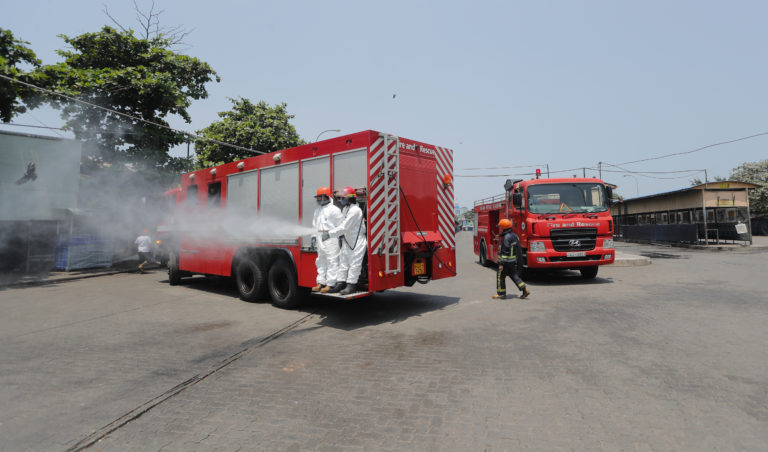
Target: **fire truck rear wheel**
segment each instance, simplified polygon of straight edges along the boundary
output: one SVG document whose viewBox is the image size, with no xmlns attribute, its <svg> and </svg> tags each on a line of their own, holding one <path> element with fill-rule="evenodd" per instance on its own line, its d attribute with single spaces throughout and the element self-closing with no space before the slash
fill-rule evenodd
<svg viewBox="0 0 768 452">
<path fill-rule="evenodd" d="M 582 267 L 579 269 L 581 274 L 582 278 L 587 279 L 594 279 L 596 276 L 598 272 L 598 266 L 592 266 L 588 267 Z"/>
<path fill-rule="evenodd" d="M 236 283 L 240 297 L 243 301 L 253 302 L 258 301 L 263 298 L 264 282 L 264 272 L 260 265 L 248 256 L 241 259 L 236 268 Z"/>
<path fill-rule="evenodd" d="M 181 280 L 181 273 L 179 270 L 179 262 L 178 257 L 175 252 L 171 251 L 168 257 L 168 267 L 169 285 L 178 285 Z"/>
<path fill-rule="evenodd" d="M 487 253 L 486 247 L 484 242 L 481 241 L 479 249 L 479 262 L 481 266 L 488 266 Z"/>
<path fill-rule="evenodd" d="M 301 289 L 298 285 L 297 275 L 292 265 L 284 259 L 278 259 L 272 266 L 269 271 L 267 280 L 268 290 L 274 306 L 283 309 L 292 309 L 298 306 L 303 294 Z"/>
</svg>

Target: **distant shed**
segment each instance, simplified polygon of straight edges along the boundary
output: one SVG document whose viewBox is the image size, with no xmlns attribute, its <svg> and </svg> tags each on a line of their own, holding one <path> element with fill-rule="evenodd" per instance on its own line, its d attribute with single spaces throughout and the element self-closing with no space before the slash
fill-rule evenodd
<svg viewBox="0 0 768 452">
<path fill-rule="evenodd" d="M 737 181 L 716 181 L 668 192 L 622 200 L 612 206 L 611 211 L 617 225 L 616 236 L 630 240 L 660 242 L 703 243 L 719 243 L 723 241 L 751 241 L 750 212 L 748 190 L 758 188 L 758 185 Z"/>
<path fill-rule="evenodd" d="M 68 232 L 73 213 L 77 210 L 82 142 L 78 140 L 0 131 L 0 272 L 19 270 L 23 271 L 48 270 L 54 267 L 58 242 L 64 230 Z"/>
</svg>

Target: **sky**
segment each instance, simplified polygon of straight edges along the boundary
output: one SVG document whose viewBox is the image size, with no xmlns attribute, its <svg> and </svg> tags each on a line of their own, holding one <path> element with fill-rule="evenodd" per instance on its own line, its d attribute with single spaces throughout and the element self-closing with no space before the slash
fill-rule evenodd
<svg viewBox="0 0 768 452">
<path fill-rule="evenodd" d="M 216 113 L 231 109 L 229 98 L 241 97 L 273 104 L 285 102 L 300 136 L 310 142 L 328 128 L 342 131 L 322 133 L 323 138 L 371 129 L 454 149 L 456 204 L 471 207 L 475 200 L 502 193 L 505 179 L 528 178 L 538 168 L 552 176 L 601 176 L 627 198 L 689 187 L 692 178 L 726 177 L 739 164 L 768 159 L 768 134 L 671 157 L 626 163 L 690 151 L 710 145 L 768 132 L 768 39 L 768 2 L 695 0 L 467 1 L 244 1 L 155 0 L 156 8 L 162 10 L 161 25 L 191 28 L 185 52 L 210 64 L 222 80 L 208 85 L 209 98 L 195 101 L 189 109 L 192 123 L 170 117 L 172 127 L 196 132 L 219 118 Z M 28 43 L 45 65 L 61 61 L 55 51 L 66 47 L 59 34 L 75 36 L 112 24 L 103 7 L 125 26 L 137 27 L 132 0 L 4 1 L 0 25 Z M 15 118 L 14 122 L 55 127 L 63 125 L 56 111 L 39 109 Z M 51 134 L 42 130 L 0 125 L 0 130 Z M 135 0 L 143 11 L 148 11 L 152 0 Z M 173 152 L 185 155 L 186 147 Z"/>
</svg>

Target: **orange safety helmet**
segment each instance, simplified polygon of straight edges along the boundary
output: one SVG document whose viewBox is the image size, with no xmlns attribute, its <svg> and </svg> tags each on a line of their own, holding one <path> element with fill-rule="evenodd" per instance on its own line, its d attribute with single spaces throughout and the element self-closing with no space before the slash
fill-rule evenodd
<svg viewBox="0 0 768 452">
<path fill-rule="evenodd" d="M 513 226 L 512 222 L 508 219 L 503 219 L 499 221 L 498 226 L 502 228 L 503 229 L 509 229 L 513 227 Z"/>
<path fill-rule="evenodd" d="M 317 189 L 317 192 L 315 197 L 319 197 L 323 195 L 325 195 L 329 197 L 330 198 L 333 196 L 329 187 L 324 186 Z"/>
<path fill-rule="evenodd" d="M 354 188 L 348 186 L 344 188 L 343 188 L 341 193 L 341 197 L 356 197 L 356 192 Z"/>
</svg>

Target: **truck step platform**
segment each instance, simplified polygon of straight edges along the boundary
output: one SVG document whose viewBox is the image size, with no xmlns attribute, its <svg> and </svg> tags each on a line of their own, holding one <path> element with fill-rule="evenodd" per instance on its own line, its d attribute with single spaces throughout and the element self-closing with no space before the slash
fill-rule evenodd
<svg viewBox="0 0 768 452">
<path fill-rule="evenodd" d="M 311 294 L 313 295 L 337 298 L 350 300 L 364 297 L 368 296 L 373 292 L 365 291 L 359 291 L 346 295 L 342 295 L 338 293 L 321 293 L 315 292 Z"/>
</svg>

